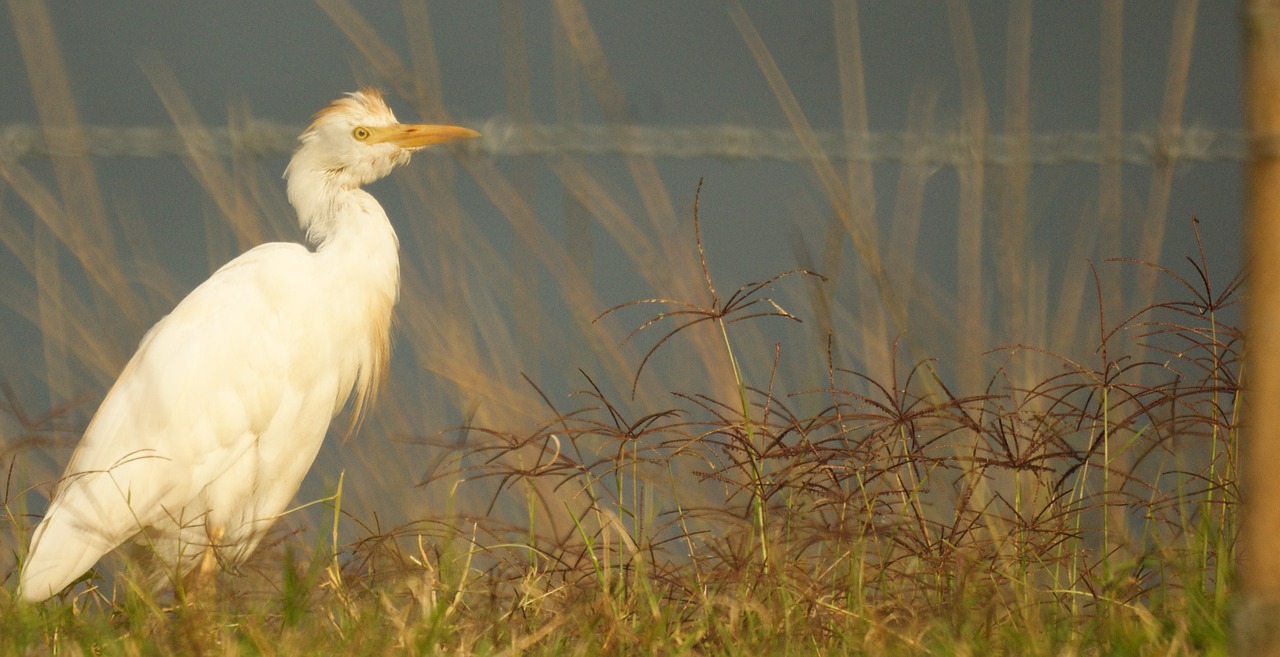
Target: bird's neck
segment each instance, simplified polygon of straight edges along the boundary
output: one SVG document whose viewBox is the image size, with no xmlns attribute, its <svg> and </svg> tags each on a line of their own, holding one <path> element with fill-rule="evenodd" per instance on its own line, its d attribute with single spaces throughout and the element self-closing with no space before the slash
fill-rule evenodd
<svg viewBox="0 0 1280 657">
<path fill-rule="evenodd" d="M 330 328 L 335 331 L 350 331 L 351 340 L 344 342 L 351 347 L 354 360 L 355 418 L 366 410 L 385 374 L 389 357 L 392 311 L 399 294 L 398 238 L 383 209 L 373 196 L 356 187 L 344 187 L 325 177 L 296 174 L 289 177 L 288 196 L 315 251 L 317 276 L 326 278 L 324 289 L 331 291 L 331 306 L 344 309 L 340 317 L 335 317 Z"/>
<path fill-rule="evenodd" d="M 342 185 L 323 173 L 311 174 L 300 173 L 289 177 L 287 194 L 297 213 L 300 226 L 306 231 L 307 239 L 317 253 L 335 260 L 335 266 L 343 270 L 354 270 L 347 275 L 363 273 L 373 278 L 370 283 L 393 295 L 397 293 L 399 280 L 398 239 L 384 210 L 374 197 L 361 189 Z"/>
<path fill-rule="evenodd" d="M 290 171 L 287 182 L 287 197 L 297 214 L 299 223 L 306 233 L 307 241 L 318 251 L 335 237 L 353 230 L 362 231 L 371 227 L 364 219 L 368 218 L 380 223 L 389 223 L 384 212 L 375 199 L 357 186 L 350 185 L 343 176 L 318 169 L 300 171 Z"/>
</svg>

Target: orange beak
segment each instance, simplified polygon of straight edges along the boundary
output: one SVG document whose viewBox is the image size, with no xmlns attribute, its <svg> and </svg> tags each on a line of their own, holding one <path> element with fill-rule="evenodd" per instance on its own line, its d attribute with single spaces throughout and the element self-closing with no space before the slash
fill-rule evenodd
<svg viewBox="0 0 1280 657">
<path fill-rule="evenodd" d="M 369 128 L 371 134 L 366 143 L 391 143 L 406 149 L 419 149 L 430 145 L 465 139 L 480 137 L 480 133 L 463 127 L 439 125 L 398 124 L 391 126 Z"/>
</svg>

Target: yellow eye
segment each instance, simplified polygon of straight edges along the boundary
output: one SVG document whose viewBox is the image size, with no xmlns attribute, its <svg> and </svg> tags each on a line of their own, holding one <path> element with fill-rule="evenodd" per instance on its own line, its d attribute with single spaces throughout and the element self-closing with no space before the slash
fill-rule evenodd
<svg viewBox="0 0 1280 657">
<path fill-rule="evenodd" d="M 355 127 L 352 133 L 353 138 L 359 141 L 366 141 L 371 135 L 370 129 L 363 127 Z"/>
</svg>

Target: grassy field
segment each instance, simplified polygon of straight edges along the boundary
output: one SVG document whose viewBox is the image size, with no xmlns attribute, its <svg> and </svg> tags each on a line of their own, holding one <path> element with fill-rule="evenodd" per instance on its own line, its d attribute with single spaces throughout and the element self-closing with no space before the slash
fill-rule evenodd
<svg viewBox="0 0 1280 657">
<path fill-rule="evenodd" d="M 444 513 L 386 531 L 342 515 L 342 485 L 324 501 L 329 525 L 311 545 L 284 534 L 238 577 L 226 577 L 218 596 L 190 606 L 139 592 L 128 575 L 91 581 L 37 608 L 0 599 L 0 635 L 13 639 L 0 655 L 49 650 L 62 654 L 418 654 L 436 651 L 452 654 L 1224 654 L 1234 524 L 1240 332 L 1215 319 L 1237 300 L 1235 280 L 1217 290 L 1205 264 L 1197 261 L 1185 283 L 1186 299 L 1157 304 L 1115 326 L 1104 326 L 1095 364 L 1060 359 L 1058 373 L 1028 388 L 1013 386 L 1003 371 L 978 391 L 951 392 L 933 374 L 928 362 L 901 361 L 885 378 L 836 367 L 815 373 L 812 389 L 780 395 L 770 379 L 754 385 L 732 366 L 724 374 L 737 390 L 730 399 L 674 389 L 670 405 L 629 413 L 594 387 L 579 395 L 572 410 L 554 408 L 532 429 L 469 426 L 470 446 L 438 478 L 494 481 L 502 499 L 524 499 L 527 523 L 503 523 L 486 514 Z M 715 326 L 728 362 L 736 363 L 736 322 L 781 313 L 754 284 L 707 307 L 673 307 L 644 329 L 677 341 L 694 320 Z M 1129 335 L 1138 335 L 1153 357 L 1144 362 L 1112 357 Z M 22 546 L 32 523 L 9 505 L 9 537 Z M 358 524 L 360 539 L 340 545 L 339 523 Z M 822 398 L 816 413 L 796 413 L 796 398 Z M 32 441 L 63 429 L 38 422 L 28 428 Z M 555 527 L 553 504 L 561 504 L 570 527 Z M 451 496 L 444 509 L 468 506 Z"/>
<path fill-rule="evenodd" d="M 406 257 L 395 373 L 358 438 L 333 436 L 291 513 L 241 573 L 222 575 L 217 595 L 189 603 L 141 590 L 129 565 L 109 564 L 51 602 L 31 607 L 12 599 L 17 570 L 45 496 L 89 414 L 144 329 L 190 288 L 156 271 L 156 239 L 127 208 L 107 210 L 91 157 L 69 155 L 30 167 L 0 160 L 2 241 L 27 276 L 0 288 L 0 301 L 39 329 L 52 408 L 33 412 L 20 392 L 3 388 L 4 517 L 0 521 L 0 655 L 602 654 L 1225 655 L 1235 542 L 1242 356 L 1236 263 L 1212 263 L 1203 251 L 1160 259 L 1175 161 L 1153 166 L 1139 224 L 1120 240 L 1121 164 L 1102 164 L 1092 202 L 1061 211 L 1079 224 L 1062 268 L 1045 265 L 1056 246 L 1032 242 L 1031 164 L 956 167 L 956 275 L 941 282 L 917 265 L 928 165 L 901 163 L 888 234 L 880 234 L 871 164 L 827 160 L 748 13 L 730 4 L 730 15 L 802 144 L 823 209 L 794 220 L 828 236 L 821 248 L 794 247 L 798 270 L 757 272 L 755 282 L 720 279 L 709 229 L 716 208 L 647 159 L 632 155 L 614 169 L 574 154 L 538 160 L 562 187 L 566 204 L 624 256 L 625 271 L 652 293 L 631 301 L 608 298 L 590 272 L 591 246 L 559 238 L 549 227 L 571 219 L 541 216 L 521 193 L 527 172 L 479 157 L 423 157 L 395 180 L 405 207 L 421 208 L 428 221 L 396 224 L 406 250 L 431 257 Z M 182 159 L 211 202 L 205 228 L 210 269 L 261 240 L 298 238 L 277 177 L 247 153 L 228 162 L 200 150 L 200 120 L 165 65 L 144 59 L 143 67 L 192 148 Z M 320 2 L 390 88 L 424 115 L 443 117 L 429 28 L 410 30 L 415 61 L 400 62 L 345 2 Z M 555 4 L 585 88 L 606 111 L 626 107 L 581 4 Z M 867 129 L 856 21 L 837 20 L 846 130 Z M 44 71 L 38 90 L 47 121 L 75 116 L 66 73 Z M 1011 84 L 1003 131 L 1027 130 L 1028 89 Z M 470 220 L 482 212 L 502 217 L 515 246 L 491 242 Z M 964 125 L 987 131 L 980 92 L 966 87 Z M 1029 26 L 1009 47 L 1010 80 L 1030 75 L 1017 44 L 1029 45 Z M 22 31 L 36 46 L 57 50 L 56 39 L 35 20 Z M 463 184 L 477 187 L 492 206 L 465 209 L 456 191 Z M 1119 125 L 1119 99 L 1104 92 L 1103 126 Z M 927 133 L 932 109 L 924 97 L 912 112 Z M 1201 235 L 1196 221 L 1174 217 L 1171 230 Z M 1127 260 L 1104 250 L 1116 242 L 1135 245 Z M 1171 87 L 1188 72 L 1171 65 Z M 1166 118 L 1182 98 L 1168 95 Z"/>
</svg>

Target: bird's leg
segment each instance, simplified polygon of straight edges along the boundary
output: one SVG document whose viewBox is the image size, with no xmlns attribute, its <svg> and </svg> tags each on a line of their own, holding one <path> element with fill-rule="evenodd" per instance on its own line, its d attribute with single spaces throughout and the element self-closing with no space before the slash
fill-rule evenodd
<svg viewBox="0 0 1280 657">
<path fill-rule="evenodd" d="M 196 566 L 182 578 L 182 586 L 178 593 L 179 606 L 174 617 L 180 628 L 175 634 L 186 648 L 183 652 L 204 655 L 210 645 L 220 648 L 222 643 L 216 604 L 216 577 L 219 564 L 217 551 L 225 534 L 222 526 L 206 526 L 206 543 Z"/>
<path fill-rule="evenodd" d="M 211 599 L 216 593 L 216 576 L 218 565 L 217 550 L 225 531 L 223 527 L 214 527 L 207 531 L 208 542 L 197 567 L 184 577 L 184 589 L 192 599 L 200 598 Z"/>
<path fill-rule="evenodd" d="M 206 547 L 199 567 L 198 586 L 202 588 L 207 588 L 212 594 L 216 589 L 216 575 L 218 564 L 216 551 L 221 542 L 224 532 L 223 527 L 215 527 L 209 534 L 209 543 Z"/>
</svg>

